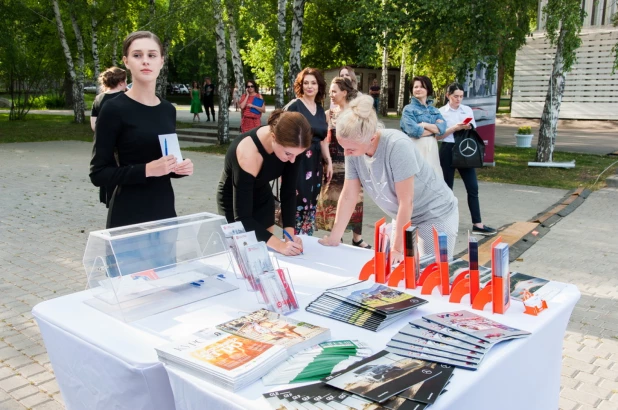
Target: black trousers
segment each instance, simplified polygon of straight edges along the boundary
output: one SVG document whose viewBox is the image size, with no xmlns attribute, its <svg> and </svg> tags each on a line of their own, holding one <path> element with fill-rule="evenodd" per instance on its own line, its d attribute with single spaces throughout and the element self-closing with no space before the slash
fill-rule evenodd
<svg viewBox="0 0 618 410">
<path fill-rule="evenodd" d="M 478 183 L 475 168 L 457 168 L 466 188 L 468 206 L 470 211 L 473 224 L 482 223 L 478 193 Z M 455 168 L 452 168 L 452 151 L 455 144 L 454 143 L 442 142 L 439 153 L 440 163 L 443 173 L 444 179 L 449 188 L 453 189 L 454 182 Z"/>
<path fill-rule="evenodd" d="M 214 104 L 214 99 L 203 99 L 202 101 L 205 111 L 208 120 L 210 120 L 210 113 L 212 113 L 212 117 L 214 121 L 216 119 L 215 115 Z"/>
</svg>

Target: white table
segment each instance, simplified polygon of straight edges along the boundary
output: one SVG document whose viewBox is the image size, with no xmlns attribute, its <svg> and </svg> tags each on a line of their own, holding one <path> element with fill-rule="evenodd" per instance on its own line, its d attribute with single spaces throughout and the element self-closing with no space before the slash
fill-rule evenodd
<svg viewBox="0 0 618 410">
<path fill-rule="evenodd" d="M 177 370 L 166 370 L 157 360 L 154 348 L 201 328 L 217 324 L 259 307 L 254 295 L 245 291 L 242 283 L 232 279 L 241 289 L 128 324 L 116 320 L 82 303 L 91 297 L 89 290 L 44 302 L 36 306 L 33 311 L 41 330 L 67 409 L 146 409 L 150 410 L 221 409 L 268 409 L 260 394 L 284 386 L 263 386 L 260 381 L 235 394 L 217 387 Z M 503 323 L 533 332 L 529 338 L 504 343 L 493 347 L 476 373 L 457 369 L 447 393 L 431 408 L 437 409 L 521 409 L 520 398 L 525 397 L 526 409 L 558 409 L 562 340 L 571 312 L 580 295 L 576 287 L 569 284 L 549 305 L 549 309 L 536 318 L 522 313 L 523 306 L 515 301 L 506 315 L 485 314 Z M 331 248 L 321 247 L 314 238 L 305 238 L 305 255 L 297 258 L 280 258 L 281 266 L 288 266 L 303 307 L 324 289 L 357 275 L 363 264 L 373 256 L 372 252 L 346 246 Z M 334 339 L 359 339 L 369 343 L 375 351 L 382 350 L 387 341 L 408 321 L 433 312 L 469 309 L 468 303 L 449 304 L 445 298 L 438 295 L 426 297 L 430 302 L 377 334 L 301 310 L 291 316 L 330 328 Z"/>
</svg>

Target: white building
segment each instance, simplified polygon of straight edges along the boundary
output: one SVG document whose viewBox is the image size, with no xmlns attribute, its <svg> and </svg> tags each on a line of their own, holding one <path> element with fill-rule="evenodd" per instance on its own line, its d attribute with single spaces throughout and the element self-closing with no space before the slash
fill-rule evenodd
<svg viewBox="0 0 618 410">
<path fill-rule="evenodd" d="M 615 56 L 611 49 L 618 44 L 618 28 L 611 25 L 611 18 L 618 10 L 616 0 L 582 0 L 582 7 L 587 13 L 581 33 L 582 45 L 577 51 L 577 62 L 566 76 L 565 89 L 560 110 L 560 119 L 613 120 L 618 120 L 618 70 L 612 73 Z M 537 29 L 517 54 L 513 87 L 511 117 L 541 118 L 555 55 L 555 48 L 550 47 L 544 33 L 544 18 L 541 10 L 548 0 L 540 0 Z"/>
</svg>

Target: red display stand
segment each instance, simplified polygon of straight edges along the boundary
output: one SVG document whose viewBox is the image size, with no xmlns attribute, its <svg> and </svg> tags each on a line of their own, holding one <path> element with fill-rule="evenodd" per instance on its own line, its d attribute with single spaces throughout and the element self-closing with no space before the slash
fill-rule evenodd
<svg viewBox="0 0 618 410">
<path fill-rule="evenodd" d="M 445 296 L 450 294 L 450 289 L 449 266 L 448 261 L 444 262 L 440 260 L 440 253 L 437 230 L 433 226 L 434 254 L 435 262 L 426 267 L 420 278 L 419 283 L 422 287 L 421 294 L 425 295 L 429 295 L 433 292 L 434 288 L 439 286 L 441 295 Z"/>
<path fill-rule="evenodd" d="M 479 291 L 480 285 L 479 273 L 478 269 L 470 269 L 470 268 L 462 272 L 455 278 L 452 284 L 452 288 L 451 295 L 449 299 L 450 303 L 461 303 L 462 298 L 469 293 L 471 303 L 475 299 Z M 468 255 L 470 255 L 470 251 L 469 249 Z"/>
<path fill-rule="evenodd" d="M 492 280 L 486 284 L 484 288 L 478 292 L 477 296 L 473 299 L 472 308 L 478 310 L 483 310 L 488 303 L 492 303 L 492 309 L 493 313 L 504 314 L 510 305 L 503 306 L 504 297 L 503 292 L 503 280 L 508 280 L 508 278 L 502 278 L 494 276 L 495 271 L 496 272 L 494 256 L 494 248 L 501 243 L 501 237 L 499 237 L 491 244 L 491 258 Z"/>
</svg>

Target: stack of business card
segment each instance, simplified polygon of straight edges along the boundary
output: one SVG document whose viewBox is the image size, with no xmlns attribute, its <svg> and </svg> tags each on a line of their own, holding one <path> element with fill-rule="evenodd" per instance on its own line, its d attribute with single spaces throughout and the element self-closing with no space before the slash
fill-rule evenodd
<svg viewBox="0 0 618 410">
<path fill-rule="evenodd" d="M 306 310 L 310 312 L 334 319 L 370 330 L 377 331 L 389 325 L 400 318 L 411 310 L 426 303 L 425 300 L 383 285 L 365 281 L 361 281 L 348 285 L 329 289 L 308 305 Z"/>
<path fill-rule="evenodd" d="M 420 320 L 412 321 L 397 333 L 387 345 L 387 350 L 400 356 L 433 361 L 470 370 L 477 370 L 488 350 L 496 343 L 516 338 L 522 338 L 528 336 L 529 332 L 509 327 L 476 314 L 466 311 L 442 313 L 427 316 Z"/>
</svg>

